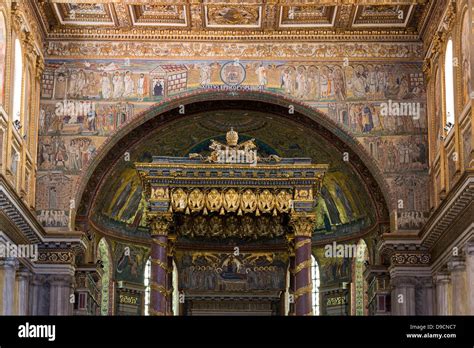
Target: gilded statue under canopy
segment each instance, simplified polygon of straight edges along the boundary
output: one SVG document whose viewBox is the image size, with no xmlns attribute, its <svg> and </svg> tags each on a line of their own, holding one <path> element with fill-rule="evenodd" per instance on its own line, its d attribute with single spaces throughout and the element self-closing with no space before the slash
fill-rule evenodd
<svg viewBox="0 0 474 348">
<path fill-rule="evenodd" d="M 263 162 L 267 162 L 271 161 L 280 162 L 281 158 L 275 154 L 265 158 L 262 158 L 257 155 L 257 146 L 254 138 L 243 142 L 239 144 L 238 142 L 239 138 L 238 132 L 234 131 L 232 127 L 231 130 L 226 133 L 226 145 L 218 141 L 211 139 L 209 148 L 211 152 L 210 156 L 205 157 L 197 153 L 193 153 L 189 154 L 189 158 L 194 159 L 198 159 L 208 163 L 239 163 L 256 164 L 258 161 Z"/>
</svg>

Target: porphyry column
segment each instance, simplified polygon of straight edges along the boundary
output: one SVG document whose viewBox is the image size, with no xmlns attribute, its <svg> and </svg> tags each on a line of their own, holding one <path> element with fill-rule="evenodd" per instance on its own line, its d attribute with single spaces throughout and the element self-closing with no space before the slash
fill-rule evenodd
<svg viewBox="0 0 474 348">
<path fill-rule="evenodd" d="M 291 223 L 295 237 L 295 265 L 293 271 L 295 282 L 295 314 L 298 316 L 312 315 L 312 292 L 311 263 L 311 238 L 315 221 L 315 217 L 312 215 L 302 215 L 298 214 L 291 217 Z"/>
<path fill-rule="evenodd" d="M 150 315 L 165 315 L 169 314 L 167 311 L 167 304 L 170 294 L 168 287 L 167 275 L 168 271 L 167 248 L 167 242 L 169 229 L 172 219 L 171 215 L 161 215 L 155 218 L 154 218 L 150 225 L 151 229 L 152 244 L 151 249 L 151 268 L 150 291 Z"/>
</svg>

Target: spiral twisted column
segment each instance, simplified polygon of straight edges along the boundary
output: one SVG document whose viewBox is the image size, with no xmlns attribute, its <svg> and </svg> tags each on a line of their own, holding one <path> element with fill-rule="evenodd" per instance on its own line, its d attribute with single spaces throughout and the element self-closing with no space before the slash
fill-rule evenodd
<svg viewBox="0 0 474 348">
<path fill-rule="evenodd" d="M 169 269 L 168 264 L 168 256 L 167 252 L 168 244 L 168 235 L 172 220 L 171 214 L 156 216 L 150 223 L 152 241 L 151 254 L 151 266 L 150 289 L 150 307 L 149 311 L 150 315 L 159 315 L 163 316 L 169 314 L 168 305 L 170 294 L 168 283 L 168 273 Z"/>
<path fill-rule="evenodd" d="M 295 237 L 295 260 L 293 272 L 295 283 L 295 291 L 294 295 L 295 303 L 295 315 L 300 316 L 312 315 L 312 290 L 311 265 L 311 239 L 315 221 L 315 216 L 311 214 L 295 214 L 291 216 L 291 224 Z"/>
</svg>

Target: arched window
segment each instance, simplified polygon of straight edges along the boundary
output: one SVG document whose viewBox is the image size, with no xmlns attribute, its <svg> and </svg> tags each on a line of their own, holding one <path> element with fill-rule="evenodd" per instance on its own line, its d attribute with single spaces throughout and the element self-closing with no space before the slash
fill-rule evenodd
<svg viewBox="0 0 474 348">
<path fill-rule="evenodd" d="M 449 39 L 446 47 L 445 62 L 445 91 L 446 113 L 446 123 L 449 124 L 454 125 L 455 121 L 455 111 L 454 88 L 454 83 L 453 48 L 453 44 L 452 39 Z"/>
<path fill-rule="evenodd" d="M 442 108 L 441 102 L 442 98 L 442 69 L 439 67 L 437 67 L 436 70 L 434 86 L 435 89 L 434 94 L 434 108 L 435 112 L 434 119 L 434 135 L 435 137 L 434 142 L 436 145 L 437 150 L 441 141 L 443 136 L 443 130 L 444 126 L 442 125 L 443 121 Z"/>
<path fill-rule="evenodd" d="M 30 123 L 30 117 L 31 103 L 30 99 L 31 87 L 31 72 L 29 68 L 27 68 L 27 70 L 25 78 L 25 91 L 23 101 L 24 118 L 23 127 L 23 133 L 26 137 L 28 135 L 28 131 L 30 126 L 29 121 Z"/>
<path fill-rule="evenodd" d="M 98 254 L 99 258 L 102 262 L 103 267 L 102 286 L 101 315 L 110 315 L 110 289 L 111 271 L 111 267 L 110 256 L 108 247 L 107 243 L 103 237 L 99 242 L 98 249 Z"/>
<path fill-rule="evenodd" d="M 150 292 L 151 272 L 151 259 L 148 259 L 145 266 L 144 277 L 145 292 L 144 305 L 144 313 L 147 317 L 149 315 L 150 299 Z"/>
<path fill-rule="evenodd" d="M 7 43 L 6 38 L 6 34 L 5 21 L 4 17 L 3 12 L 0 11 L 0 104 L 3 104 L 4 93 L 5 89 L 4 84 L 5 79 L 6 55 L 6 47 Z"/>
<path fill-rule="evenodd" d="M 319 296 L 320 278 L 320 273 L 319 266 L 314 256 L 312 254 L 311 259 L 311 273 L 313 289 L 312 293 L 313 315 L 319 315 L 320 313 L 320 300 Z"/>
<path fill-rule="evenodd" d="M 150 301 L 150 297 L 151 267 L 151 259 L 149 258 L 145 265 L 144 276 L 145 293 L 144 304 L 144 312 L 145 316 L 149 316 Z M 178 280 L 178 276 L 177 267 L 174 261 L 173 262 L 172 281 L 173 285 L 172 302 L 173 303 L 172 310 L 174 315 L 179 315 L 179 299 Z"/>
<path fill-rule="evenodd" d="M 173 315 L 177 316 L 178 314 L 179 316 L 179 306 L 180 296 L 178 287 L 179 285 L 178 276 L 178 272 L 177 267 L 175 261 L 173 261 L 172 279 L 173 289 L 172 298 L 172 302 L 173 306 L 172 307 Z"/>
<path fill-rule="evenodd" d="M 12 117 L 13 121 L 20 121 L 21 104 L 22 86 L 22 80 L 23 62 L 21 45 L 19 39 L 15 39 L 14 52 L 14 72 L 13 87 L 14 85 L 13 92 L 13 100 Z"/>
</svg>

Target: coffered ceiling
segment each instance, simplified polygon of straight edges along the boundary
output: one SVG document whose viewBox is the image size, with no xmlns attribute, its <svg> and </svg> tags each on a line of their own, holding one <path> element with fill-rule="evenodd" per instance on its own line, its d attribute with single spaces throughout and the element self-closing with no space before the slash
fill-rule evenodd
<svg viewBox="0 0 474 348">
<path fill-rule="evenodd" d="M 186 0 L 182 1 L 166 0 L 31 0 L 31 4 L 41 24 L 46 36 L 50 38 L 87 38 L 116 39 L 136 37 L 140 39 L 146 39 L 155 35 L 193 35 L 198 37 L 209 36 L 226 39 L 233 37 L 243 39 L 260 35 L 278 34 L 290 37 L 319 34 L 330 35 L 350 34 L 371 36 L 390 35 L 394 37 L 417 38 L 421 27 L 428 16 L 430 0 L 263 0 Z"/>
</svg>

